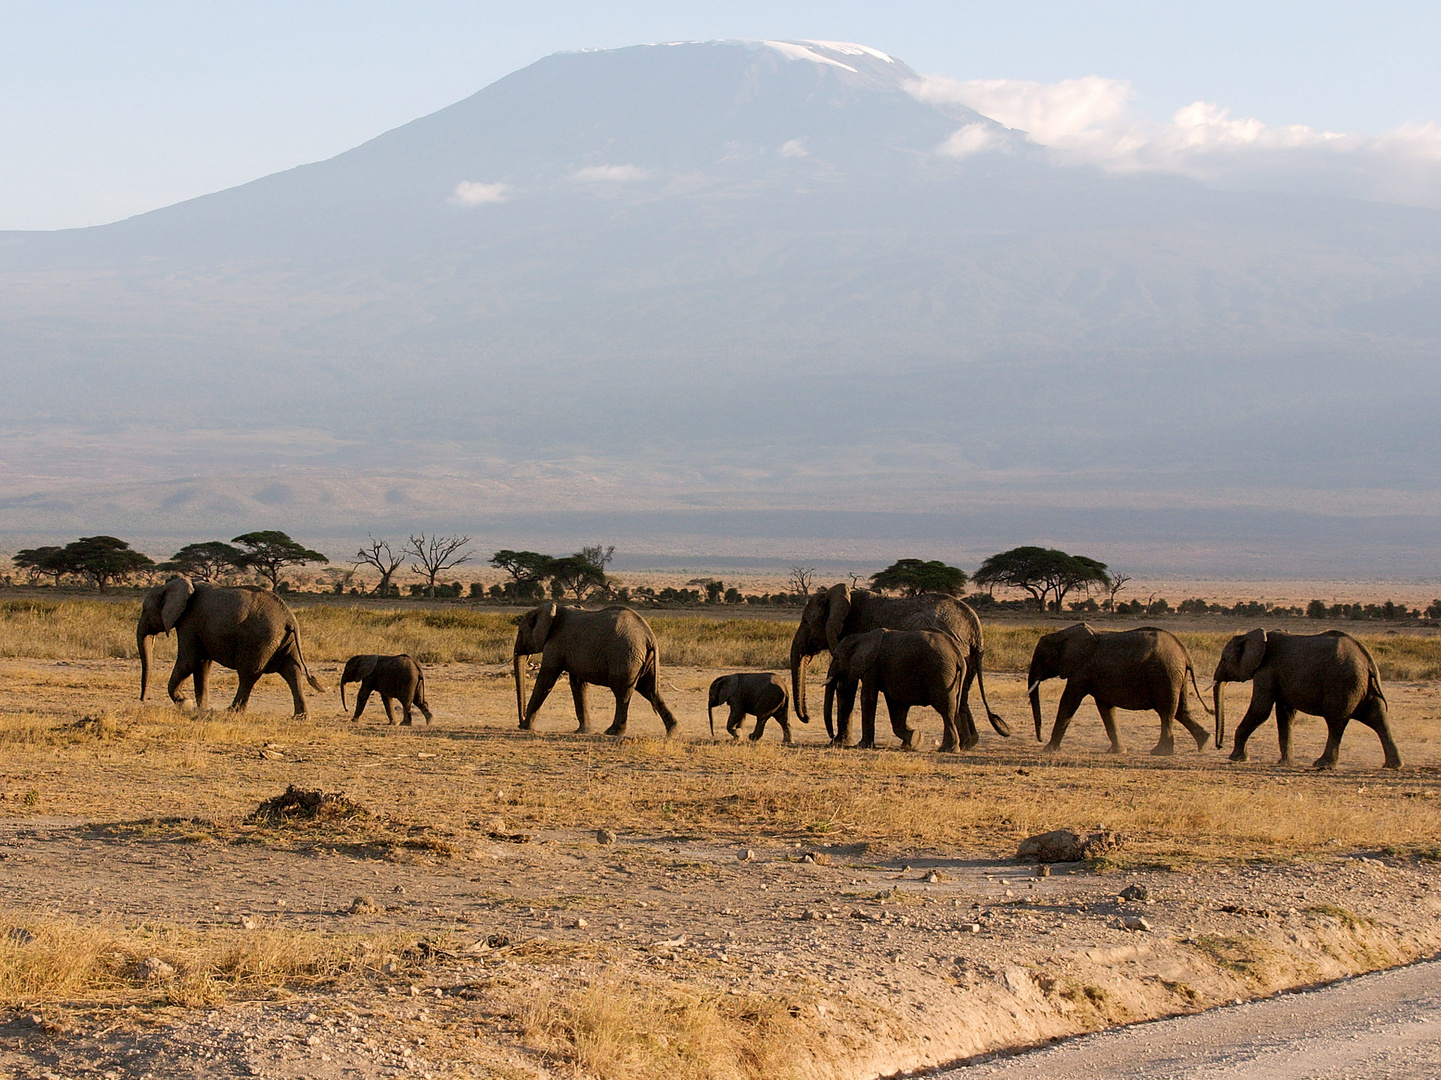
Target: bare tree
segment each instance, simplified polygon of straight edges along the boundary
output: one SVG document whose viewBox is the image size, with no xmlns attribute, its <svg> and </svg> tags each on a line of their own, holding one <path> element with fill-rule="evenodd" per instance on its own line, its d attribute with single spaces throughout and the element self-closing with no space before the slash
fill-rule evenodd
<svg viewBox="0 0 1441 1080">
<path fill-rule="evenodd" d="M 435 593 L 436 578 L 443 572 L 470 560 L 471 554 L 469 550 L 462 551 L 472 540 L 469 536 L 427 536 L 423 533 L 418 536 L 411 535 L 403 553 L 414 557 L 420 565 L 412 567 L 412 571 L 427 579 L 426 595 L 433 598 Z"/>
<path fill-rule="evenodd" d="M 1112 573 L 1108 588 L 1108 599 L 1105 606 L 1107 611 L 1114 611 L 1116 596 L 1132 578 L 1130 574 L 1118 573 Z"/>
<path fill-rule="evenodd" d="M 803 598 L 808 597 L 816 574 L 815 568 L 793 565 L 790 569 L 788 580 L 788 587 L 790 592 L 801 595 Z"/>
<path fill-rule="evenodd" d="M 361 548 L 356 554 L 356 566 L 367 565 L 374 567 L 381 575 L 380 581 L 372 594 L 382 597 L 388 596 L 391 588 L 391 579 L 394 573 L 405 561 L 406 554 L 404 550 L 397 556 L 387 541 L 374 539 L 373 535 L 368 534 L 370 546 Z"/>
</svg>

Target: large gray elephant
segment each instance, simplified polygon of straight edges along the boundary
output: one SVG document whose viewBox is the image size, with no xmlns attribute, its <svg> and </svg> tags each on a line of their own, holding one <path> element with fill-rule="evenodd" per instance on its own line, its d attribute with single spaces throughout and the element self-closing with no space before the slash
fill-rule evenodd
<svg viewBox="0 0 1441 1080">
<path fill-rule="evenodd" d="M 862 732 L 857 747 L 874 749 L 877 696 L 884 693 L 893 731 L 907 750 L 914 746 L 915 729 L 908 727 L 908 711 L 915 706 L 931 706 L 943 717 L 944 735 L 940 750 L 947 752 L 970 748 L 979 739 L 973 727 L 961 735 L 960 695 L 967 678 L 967 659 L 953 635 L 932 631 L 895 631 L 879 629 L 842 638 L 833 649 L 825 686 L 825 717 L 830 730 L 834 702 L 839 705 L 831 746 L 846 745 L 858 684 L 862 700 Z"/>
<path fill-rule="evenodd" d="M 620 736 L 626 733 L 629 703 L 634 691 L 646 698 L 663 721 L 669 737 L 678 723 L 658 691 L 658 649 L 650 626 L 635 612 L 625 607 L 610 607 L 597 611 L 563 607 L 549 601 L 527 613 L 519 622 L 514 648 L 513 668 L 520 729 L 527 730 L 561 673 L 568 674 L 580 733 L 589 732 L 585 685 L 607 686 L 616 699 L 615 715 L 607 735 Z M 530 700 L 525 702 L 525 656 L 541 653 L 541 664 Z"/>
<path fill-rule="evenodd" d="M 265 673 L 279 673 L 292 690 L 295 716 L 303 717 L 307 710 L 301 684 L 301 675 L 319 693 L 325 688 L 310 674 L 302 653 L 298 626 L 294 614 L 277 595 L 260 589 L 219 587 L 177 576 L 150 590 L 144 597 L 136 631 L 137 647 L 141 661 L 141 701 L 146 698 L 154 635 L 176 631 L 177 653 L 167 692 L 176 705 L 184 704 L 178 689 L 186 678 L 193 677 L 197 710 L 207 708 L 207 679 L 212 662 L 236 671 L 240 682 L 230 709 L 243 712 L 256 681 Z"/>
<path fill-rule="evenodd" d="M 756 725 L 749 739 L 754 742 L 761 738 L 769 719 L 774 718 L 782 729 L 784 745 L 792 745 L 792 740 L 788 712 L 789 696 L 784 681 L 773 673 L 739 673 L 720 676 L 711 683 L 708 694 L 708 715 L 712 737 L 714 737 L 714 709 L 722 704 L 729 705 L 730 712 L 726 726 L 727 733 L 735 739 L 746 715 L 754 715 L 757 719 Z"/>
<path fill-rule="evenodd" d="M 1309 636 L 1258 629 L 1234 636 L 1224 648 L 1214 674 L 1216 744 L 1221 748 L 1224 738 L 1223 684 L 1251 681 L 1254 687 L 1248 711 L 1236 731 L 1230 760 L 1247 761 L 1246 742 L 1257 727 L 1275 710 L 1282 764 L 1291 761 L 1291 728 L 1296 712 L 1324 717 L 1329 732 L 1324 752 L 1314 763 L 1317 769 L 1331 769 L 1338 763 L 1341 740 L 1349 720 L 1355 719 L 1374 729 L 1382 742 L 1385 768 L 1400 768 L 1401 759 L 1389 726 L 1387 705 L 1375 661 L 1366 648 L 1349 635 L 1335 630 Z"/>
<path fill-rule="evenodd" d="M 1083 622 L 1040 637 L 1034 649 L 1027 682 L 1037 741 L 1042 739 L 1040 683 L 1055 677 L 1067 679 L 1046 751 L 1058 750 L 1076 710 L 1087 695 L 1093 697 L 1115 755 L 1124 752 L 1115 724 L 1114 709 L 1157 712 L 1161 721 L 1160 741 L 1150 752 L 1154 755 L 1174 754 L 1173 720 L 1178 720 L 1195 739 L 1198 750 L 1204 748 L 1211 735 L 1194 719 L 1186 682 L 1200 699 L 1191 658 L 1183 643 L 1168 631 L 1152 627 L 1099 632 Z"/>
<path fill-rule="evenodd" d="M 841 638 L 877 629 L 938 631 L 953 635 L 967 660 L 959 707 L 970 733 L 976 730 L 967 698 L 973 678 L 977 683 L 989 721 L 1002 736 L 1011 734 L 1004 721 L 990 709 L 985 695 L 983 675 L 983 635 L 976 613 L 966 603 L 944 594 L 928 593 L 912 597 L 893 598 L 840 583 L 809 596 L 792 642 L 790 661 L 793 709 L 803 722 L 810 720 L 806 698 L 806 674 L 811 658 L 824 650 L 833 650 Z M 834 735 L 828 724 L 828 735 Z"/>
<path fill-rule="evenodd" d="M 389 723 L 394 726 L 396 722 L 392 702 L 398 700 L 402 709 L 401 726 L 412 726 L 412 707 L 418 708 L 428 724 L 434 719 L 426 700 L 424 676 L 419 664 L 410 655 L 388 655 L 362 654 L 350 658 L 345 665 L 340 681 L 340 694 L 345 708 L 345 688 L 348 683 L 359 682 L 353 721 L 358 721 L 372 693 L 379 693 Z"/>
</svg>

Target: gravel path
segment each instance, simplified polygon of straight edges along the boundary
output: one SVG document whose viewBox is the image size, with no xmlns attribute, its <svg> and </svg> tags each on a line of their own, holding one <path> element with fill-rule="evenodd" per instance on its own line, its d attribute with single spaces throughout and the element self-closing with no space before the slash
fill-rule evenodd
<svg viewBox="0 0 1441 1080">
<path fill-rule="evenodd" d="M 1065 1076 L 1070 1080 L 1162 1080 L 1185 1077 L 1189 1080 L 1432 1080 L 1441 1075 L 1441 961 L 1432 961 L 1345 981 L 1325 988 L 1169 1020 L 1140 1024 L 1073 1040 L 1038 1051 L 980 1063 L 942 1074 L 950 1080 L 1003 1076 L 1011 1080 Z"/>
</svg>

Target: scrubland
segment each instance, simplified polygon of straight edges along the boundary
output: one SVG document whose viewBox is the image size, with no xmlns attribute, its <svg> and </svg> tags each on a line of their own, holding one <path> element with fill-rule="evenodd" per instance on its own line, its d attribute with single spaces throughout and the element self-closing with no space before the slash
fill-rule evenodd
<svg viewBox="0 0 1441 1080">
<path fill-rule="evenodd" d="M 18 600 L 0 605 L 0 1002 L 20 1010 L 64 1009 L 77 1032 L 102 1011 L 137 1005 L 192 1039 L 192 1007 L 268 1009 L 276 1033 L 300 1015 L 346 1010 L 407 1031 L 424 1019 L 402 1007 L 414 985 L 445 991 L 426 1023 L 454 1008 L 457 1025 L 423 1034 L 436 1075 L 647 1077 L 849 1076 L 929 1063 L 1019 1036 L 962 1022 L 922 1040 L 903 1000 L 973 1018 L 1007 964 L 1033 971 L 1056 1024 L 1035 1031 L 1081 1030 L 1406 959 L 1422 947 L 1398 930 L 1441 854 L 1441 642 L 1430 636 L 1359 634 L 1380 661 L 1406 769 L 1383 773 L 1374 734 L 1353 724 L 1337 773 L 1273 766 L 1273 726 L 1257 731 L 1247 765 L 1210 750 L 1154 759 L 1155 717 L 1121 713 L 1127 755 L 1112 758 L 1091 706 L 1080 712 L 1061 754 L 1043 757 L 1032 737 L 1021 675 L 1037 635 L 1057 625 L 987 622 L 988 695 L 1017 733 L 1006 741 L 987 731 L 973 753 L 828 750 L 819 724 L 794 725 L 798 746 L 710 739 L 704 689 L 717 673 L 749 667 L 784 671 L 793 622 L 656 615 L 664 694 L 682 722 L 676 740 L 637 702 L 628 740 L 575 736 L 569 693 L 554 693 L 530 735 L 516 731 L 508 661 L 515 614 L 497 611 L 298 607 L 306 656 L 331 693 L 312 696 L 309 719 L 290 719 L 288 690 L 267 676 L 244 716 L 137 703 L 133 602 Z M 1172 928 L 1163 952 L 1196 968 L 1177 991 L 1054 965 L 1066 948 L 1125 947 L 1112 905 L 1118 884 L 1139 877 L 1188 896 L 1152 919 Z M 409 652 L 425 663 L 435 724 L 411 731 L 386 726 L 378 704 L 352 725 L 333 691 L 340 663 L 358 651 Z M 1100 862 L 1024 889 L 1009 858 L 1024 836 L 1057 827 L 1121 832 L 1126 843 Z M 288 785 L 344 793 L 365 811 L 345 820 L 274 825 L 251 814 Z M 1416 877 L 1384 894 L 1326 885 L 1359 853 Z M 381 1065 L 361 1042 L 327 1064 L 301 1040 L 290 1066 L 318 1078 Z M 1226 633 L 1182 630 L 1204 687 Z M 1325 736 L 1320 720 L 1300 719 L 1296 758 L 1316 757 Z M 1333 951 L 1307 969 L 1289 935 Z M 917 711 L 923 747 L 935 746 L 939 719 Z M 359 894 L 373 900 L 374 915 L 346 914 Z M 234 676 L 219 672 L 212 694 L 226 701 Z M 592 694 L 593 720 L 609 715 L 609 695 Z M 174 643 L 159 641 L 156 662 L 165 671 Z M 1273 888 L 1294 898 L 1265 905 L 1256 897 Z M 1231 688 L 1231 712 L 1239 717 L 1246 690 Z M 1286 909 L 1270 938 L 1255 927 Z M 597 846 L 595 829 L 614 831 L 615 844 Z M 1045 689 L 1048 721 L 1060 687 Z M 170 973 L 147 978 L 150 957 Z"/>
</svg>

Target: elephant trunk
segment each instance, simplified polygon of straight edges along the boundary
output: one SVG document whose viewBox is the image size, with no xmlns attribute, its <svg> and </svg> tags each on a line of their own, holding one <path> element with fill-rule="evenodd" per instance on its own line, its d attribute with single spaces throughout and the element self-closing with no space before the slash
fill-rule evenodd
<svg viewBox="0 0 1441 1080">
<path fill-rule="evenodd" d="M 835 735 L 835 729 L 833 721 L 833 713 L 835 693 L 835 684 L 833 680 L 829 680 L 825 683 L 824 694 L 824 721 L 828 737 L 833 739 Z"/>
<path fill-rule="evenodd" d="M 343 676 L 340 682 L 340 692 L 342 700 L 342 706 L 343 710 L 348 710 L 348 706 L 346 702 L 345 689 L 347 684 Z"/>
<path fill-rule="evenodd" d="M 711 737 L 714 739 L 715 734 L 714 729 L 714 718 L 713 713 L 714 705 L 714 701 L 708 701 L 708 715 Z"/>
<path fill-rule="evenodd" d="M 143 624 L 138 626 L 136 635 L 137 649 L 141 663 L 141 679 L 140 700 L 145 701 L 148 687 L 148 680 L 152 656 L 152 649 L 153 635 L 146 633 Z"/>
<path fill-rule="evenodd" d="M 797 631 L 797 636 L 792 645 L 790 664 L 792 680 L 792 702 L 797 718 L 802 722 L 810 722 L 806 698 L 806 677 L 811 657 L 804 652 L 799 637 L 801 631 Z"/>
<path fill-rule="evenodd" d="M 1215 745 L 1218 750 L 1224 747 L 1225 726 L 1223 685 L 1222 681 L 1216 681 L 1213 687 L 1213 695 L 1215 722 Z"/>
<path fill-rule="evenodd" d="M 1034 722 L 1035 734 L 1037 742 L 1043 741 L 1043 724 L 1041 708 L 1040 687 L 1039 681 L 1033 682 L 1029 690 L 1029 699 Z"/>
<path fill-rule="evenodd" d="M 516 652 L 513 657 L 513 672 L 520 730 L 526 730 L 528 726 L 525 714 L 525 672 L 526 658 L 524 654 Z"/>
</svg>

